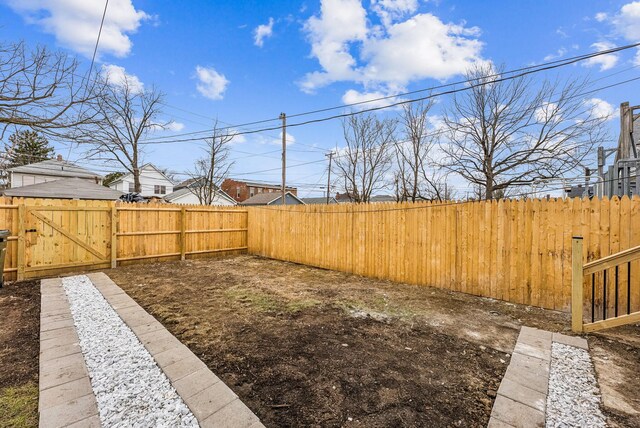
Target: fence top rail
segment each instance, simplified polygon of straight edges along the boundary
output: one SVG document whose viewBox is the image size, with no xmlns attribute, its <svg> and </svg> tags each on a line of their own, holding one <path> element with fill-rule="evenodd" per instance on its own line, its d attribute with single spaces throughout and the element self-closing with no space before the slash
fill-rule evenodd
<svg viewBox="0 0 640 428">
<path fill-rule="evenodd" d="M 245 209 L 243 210 L 231 208 L 227 209 L 217 209 L 195 208 L 185 208 L 186 213 L 187 212 L 203 212 L 224 213 L 248 213 L 248 210 Z"/>
<path fill-rule="evenodd" d="M 30 211 L 34 210 L 37 211 L 110 211 L 111 209 L 110 207 L 106 207 L 86 206 L 65 206 L 43 205 L 26 205 L 26 209 Z"/>
<path fill-rule="evenodd" d="M 116 206 L 117 211 L 159 211 L 180 212 L 182 208 L 170 208 L 148 207 L 143 207 L 145 208 L 137 207 L 128 207 Z"/>
<path fill-rule="evenodd" d="M 640 259 L 640 245 L 611 255 L 610 255 L 583 265 L 583 274 L 586 275 L 604 270 L 633 260 Z"/>
</svg>

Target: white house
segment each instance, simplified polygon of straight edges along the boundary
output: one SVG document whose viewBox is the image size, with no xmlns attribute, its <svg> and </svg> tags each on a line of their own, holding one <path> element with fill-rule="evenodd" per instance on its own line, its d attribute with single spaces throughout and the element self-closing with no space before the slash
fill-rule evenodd
<svg viewBox="0 0 640 428">
<path fill-rule="evenodd" d="M 150 197 L 154 196 L 162 198 L 174 191 L 174 183 L 161 171 L 151 163 L 147 163 L 140 168 L 140 177 L 141 190 L 140 194 L 145 197 Z M 110 188 L 121 191 L 125 193 L 135 193 L 134 180 L 133 174 L 128 173 L 109 184 Z"/>
<path fill-rule="evenodd" d="M 70 162 L 64 161 L 60 155 L 57 158 L 26 165 L 19 166 L 8 169 L 9 176 L 10 188 L 15 188 L 54 181 L 62 179 L 77 178 L 89 181 L 95 184 L 102 184 L 103 177 L 91 171 Z"/>
<path fill-rule="evenodd" d="M 190 179 L 175 186 L 175 191 L 165 196 L 164 198 L 167 202 L 177 204 L 190 204 L 197 205 L 201 203 L 197 195 L 197 191 L 191 190 L 198 185 L 198 179 Z M 216 185 L 215 192 L 211 205 L 233 206 L 237 204 L 237 202 Z"/>
</svg>

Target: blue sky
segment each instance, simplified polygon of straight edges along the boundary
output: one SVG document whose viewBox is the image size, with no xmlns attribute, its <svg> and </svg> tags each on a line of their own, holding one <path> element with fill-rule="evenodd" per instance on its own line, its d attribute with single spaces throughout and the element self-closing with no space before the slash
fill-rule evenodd
<svg viewBox="0 0 640 428">
<path fill-rule="evenodd" d="M 155 85 L 166 94 L 165 118 L 174 120 L 173 129 L 148 138 L 192 132 L 209 128 L 215 117 L 224 124 L 237 124 L 278 117 L 280 112 L 291 114 L 362 100 L 377 95 L 388 95 L 458 80 L 466 67 L 475 62 L 487 60 L 510 69 L 640 41 L 640 2 L 571 0 L 561 1 L 458 1 L 380 0 L 276 1 L 188 1 L 110 0 L 96 67 L 134 76 L 145 86 Z M 77 54 L 88 68 L 104 4 L 103 0 L 0 0 L 0 33 L 3 41 L 25 40 L 30 45 L 42 44 Z M 292 184 L 299 184 L 303 194 L 317 194 L 326 180 L 325 150 L 342 144 L 339 120 L 291 129 L 288 176 Z M 279 131 L 244 136 L 234 146 L 234 173 L 249 178 L 278 182 L 280 171 L 255 172 L 279 167 Z M 632 50 L 549 73 L 545 77 L 587 77 L 598 80 L 596 87 L 638 76 L 636 52 Z M 202 154 L 199 141 L 149 146 L 144 159 L 180 173 L 190 169 L 195 159 Z M 617 136 L 617 107 L 622 100 L 637 103 L 638 81 L 590 95 L 599 111 L 614 113 L 610 123 L 613 141 Z M 69 150 L 61 145 L 57 148 L 65 157 Z M 448 102 L 444 96 L 433 112 Z M 77 158 L 82 154 L 75 148 L 70 158 Z M 297 163 L 316 162 L 297 167 Z"/>
</svg>

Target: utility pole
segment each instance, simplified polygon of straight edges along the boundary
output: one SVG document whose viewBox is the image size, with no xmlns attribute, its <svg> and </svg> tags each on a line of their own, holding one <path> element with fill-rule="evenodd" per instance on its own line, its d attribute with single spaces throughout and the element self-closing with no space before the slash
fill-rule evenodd
<svg viewBox="0 0 640 428">
<path fill-rule="evenodd" d="M 286 205 L 286 115 L 283 111 L 279 117 L 282 121 L 282 205 Z"/>
<path fill-rule="evenodd" d="M 327 154 L 324 155 L 329 157 L 328 177 L 327 184 L 327 188 L 326 203 L 329 204 L 330 194 L 330 185 L 331 173 L 332 157 L 334 153 L 332 151 Z"/>
</svg>

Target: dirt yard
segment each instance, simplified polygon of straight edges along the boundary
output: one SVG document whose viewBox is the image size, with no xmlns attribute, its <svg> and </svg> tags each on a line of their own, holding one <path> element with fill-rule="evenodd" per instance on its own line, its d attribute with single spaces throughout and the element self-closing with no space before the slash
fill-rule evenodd
<svg viewBox="0 0 640 428">
<path fill-rule="evenodd" d="M 5 284 L 4 288 L 0 289 L 0 312 L 1 316 L 0 331 L 0 427 L 5 428 L 36 427 L 38 423 L 37 407 L 38 403 L 38 376 L 40 297 L 39 281 L 29 281 L 15 284 Z"/>
<path fill-rule="evenodd" d="M 557 331 L 563 331 L 569 324 L 568 315 L 424 287 L 399 284 L 250 256 L 230 258 L 138 265 L 107 271 L 108 275 L 188 346 L 245 401 L 267 426 L 352 426 L 357 427 L 444 426 L 483 427 L 487 425 L 497 388 L 509 362 L 521 324 Z"/>
<path fill-rule="evenodd" d="M 509 360 L 521 324 L 563 332 L 569 324 L 568 315 L 424 287 L 398 284 L 250 256 L 140 265 L 106 271 L 123 288 L 170 329 L 232 387 L 267 426 L 340 426 L 369 427 L 424 426 L 486 426 L 495 393 Z M 0 290 L 0 347 L 0 427 L 37 427 L 40 281 L 11 284 Z M 625 427 L 640 426 L 640 326 L 636 325 L 588 336 L 610 425 Z"/>
</svg>

